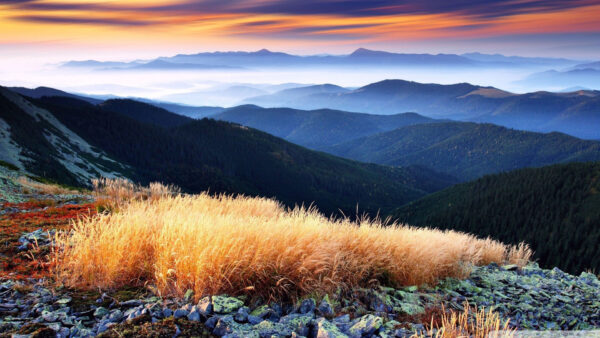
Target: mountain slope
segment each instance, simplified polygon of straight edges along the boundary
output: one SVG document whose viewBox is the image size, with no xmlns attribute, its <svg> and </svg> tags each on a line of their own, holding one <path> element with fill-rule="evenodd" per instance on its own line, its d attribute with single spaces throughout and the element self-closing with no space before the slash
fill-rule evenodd
<svg viewBox="0 0 600 338">
<path fill-rule="evenodd" d="M 291 100 L 285 97 L 269 96 L 269 106 L 283 106 L 298 109 L 320 109 L 325 108 L 384 115 L 408 112 L 414 112 L 428 117 L 492 123 L 525 130 L 545 132 L 556 131 L 568 133 L 577 137 L 592 139 L 600 138 L 600 128 L 596 128 L 600 121 L 600 91 L 585 91 L 570 93 L 537 92 L 517 95 L 496 88 L 476 86 L 466 83 L 449 85 L 427 84 L 398 80 L 385 80 L 343 93 L 320 93 Z M 247 103 L 257 103 L 252 98 L 246 100 Z M 560 88 L 565 88 L 563 81 Z"/>
<path fill-rule="evenodd" d="M 533 169 L 524 169 L 496 175 L 486 176 L 475 181 L 451 187 L 399 208 L 394 214 L 395 218 L 412 225 L 438 227 L 444 229 L 453 229 L 485 236 L 489 236 L 507 243 L 516 243 L 523 241 L 531 245 L 541 264 L 548 267 L 557 266 L 562 269 L 573 272 L 580 272 L 585 269 L 600 270 L 600 227 L 600 162 L 593 163 L 573 163 Z"/>
<path fill-rule="evenodd" d="M 40 98 L 44 96 L 58 96 L 69 97 L 79 99 L 93 104 L 97 104 L 102 102 L 103 100 L 70 93 L 56 89 L 48 87 L 38 87 L 33 89 L 21 87 L 9 87 L 8 89 L 21 95 L 34 98 Z"/>
<path fill-rule="evenodd" d="M 169 128 L 170 127 L 180 126 L 192 121 L 192 119 L 187 117 L 172 113 L 162 108 L 149 104 L 128 99 L 110 99 L 98 105 L 103 110 L 116 112 L 132 118 L 141 122 Z"/>
<path fill-rule="evenodd" d="M 130 171 L 127 167 L 115 161 L 104 152 L 92 146 L 58 120 L 49 112 L 33 105 L 23 97 L 0 86 L 0 160 L 4 161 L 16 166 L 26 172 L 40 177 L 54 179 L 67 184 L 80 186 L 90 184 L 90 179 L 99 176 L 114 177 L 127 175 Z"/>
<path fill-rule="evenodd" d="M 32 102 L 49 110 L 63 123 L 87 141 L 135 170 L 132 178 L 140 182 L 160 181 L 181 186 L 185 191 L 194 192 L 205 191 L 250 194 L 277 198 L 288 205 L 315 203 L 323 212 L 332 213 L 340 210 L 349 215 L 354 215 L 358 203 L 359 210 L 374 213 L 381 209 L 384 213 L 399 205 L 451 184 L 455 179 L 419 167 L 403 168 L 393 168 L 359 163 L 308 150 L 257 130 L 233 124 L 211 120 L 197 120 L 177 127 L 167 128 L 141 122 L 120 113 L 73 99 L 57 97 L 45 97 Z"/>
<path fill-rule="evenodd" d="M 467 122 L 445 122 L 414 125 L 401 128 L 391 131 L 354 140 L 324 149 L 332 154 L 365 162 L 402 166 L 409 165 L 422 165 L 438 171 L 447 173 L 463 180 L 469 180 L 488 174 L 528 167 L 535 167 L 565 162 L 600 160 L 600 143 L 595 141 L 586 141 L 558 133 L 543 134 L 513 130 L 489 124 L 479 124 Z"/>
<path fill-rule="evenodd" d="M 256 96 L 243 100 L 243 103 L 255 104 L 264 107 L 287 107 L 295 102 L 299 100 L 309 100 L 311 96 L 321 94 L 337 94 L 349 92 L 350 90 L 342 87 L 330 84 L 325 84 L 321 85 L 316 85 L 285 89 L 272 94 Z"/>
<path fill-rule="evenodd" d="M 403 126 L 416 124 L 433 122 L 434 120 L 412 113 L 408 113 L 393 115 L 375 115 L 354 113 L 325 109 L 308 111 L 285 108 L 265 108 L 249 105 L 245 105 L 228 109 L 221 113 L 213 116 L 215 119 L 238 123 L 247 126 L 258 129 L 300 145 L 315 149 L 320 149 L 357 138 L 390 130 Z"/>
</svg>

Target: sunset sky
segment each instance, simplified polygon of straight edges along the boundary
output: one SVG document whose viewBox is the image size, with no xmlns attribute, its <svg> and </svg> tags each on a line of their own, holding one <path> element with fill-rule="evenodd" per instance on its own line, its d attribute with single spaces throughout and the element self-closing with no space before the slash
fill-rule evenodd
<svg viewBox="0 0 600 338">
<path fill-rule="evenodd" d="M 289 1 L 277 0 L 141 0 L 115 1 L 87 0 L 0 0 L 0 53 L 14 57 L 29 53 L 59 59 L 69 55 L 75 58 L 121 59 L 217 50 L 254 50 L 265 48 L 302 54 L 323 53 L 347 53 L 358 47 L 364 47 L 402 52 L 457 53 L 476 51 L 521 55 L 558 56 L 593 59 L 600 54 L 600 0 L 514 0 L 510 1 L 478 0 L 446 0 L 400 1 L 380 0 L 358 1 L 316 0 Z"/>
</svg>

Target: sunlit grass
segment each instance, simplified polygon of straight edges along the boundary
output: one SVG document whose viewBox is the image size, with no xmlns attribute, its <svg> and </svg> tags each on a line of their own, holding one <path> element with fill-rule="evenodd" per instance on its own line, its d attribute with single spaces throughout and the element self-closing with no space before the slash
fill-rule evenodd
<svg viewBox="0 0 600 338">
<path fill-rule="evenodd" d="M 490 309 L 486 310 L 485 308 L 477 309 L 477 307 L 472 309 L 466 302 L 462 312 L 451 311 L 450 313 L 443 312 L 441 318 L 434 319 L 439 321 L 439 323 L 432 321 L 430 325 L 429 336 L 437 338 L 451 338 L 462 337 L 485 338 L 507 338 L 514 337 L 516 330 L 509 327 L 510 320 L 502 321 L 499 314 Z M 417 335 L 414 337 L 421 337 Z"/>
<path fill-rule="evenodd" d="M 292 298 L 314 293 L 329 293 L 338 289 L 367 285 L 375 281 L 394 286 L 434 283 L 442 277 L 464 277 L 473 265 L 510 262 L 525 263 L 531 254 L 526 247 L 511 247 L 489 239 L 481 239 L 458 232 L 416 228 L 392 224 L 385 226 L 380 222 L 366 219 L 355 222 L 325 218 L 315 210 L 299 208 L 288 210 L 273 200 L 261 198 L 201 195 L 187 196 L 162 193 L 156 198 L 136 199 L 120 207 L 118 212 L 102 214 L 78 221 L 71 233 L 58 235 L 54 256 L 57 279 L 71 286 L 89 288 L 116 288 L 128 285 L 152 285 L 164 295 L 182 295 L 187 289 L 194 289 L 196 296 L 221 293 L 236 294 L 249 293 L 277 299 Z"/>
</svg>

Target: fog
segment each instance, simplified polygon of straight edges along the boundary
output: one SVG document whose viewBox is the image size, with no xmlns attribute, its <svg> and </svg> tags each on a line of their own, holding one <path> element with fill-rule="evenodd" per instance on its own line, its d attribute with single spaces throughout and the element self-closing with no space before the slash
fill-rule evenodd
<svg viewBox="0 0 600 338">
<path fill-rule="evenodd" d="M 113 95 L 127 97 L 140 97 L 181 103 L 191 105 L 234 106 L 246 98 L 269 93 L 294 86 L 329 83 L 345 87 L 355 88 L 386 79 L 400 79 L 420 82 L 446 84 L 465 82 L 485 86 L 493 86 L 510 92 L 521 93 L 541 90 L 560 91 L 567 88 L 580 87 L 578 83 L 561 82 L 559 86 L 553 85 L 540 85 L 532 86 L 519 82 L 532 74 L 552 69 L 539 66 L 502 68 L 494 67 L 370 67 L 314 66 L 256 69 L 198 70 L 97 70 L 67 68 L 61 67 L 57 64 L 44 64 L 38 67 L 34 63 L 17 66 L 5 62 L 0 68 L 2 75 L 2 85 L 31 87 L 46 86 L 71 92 L 94 95 Z"/>
</svg>

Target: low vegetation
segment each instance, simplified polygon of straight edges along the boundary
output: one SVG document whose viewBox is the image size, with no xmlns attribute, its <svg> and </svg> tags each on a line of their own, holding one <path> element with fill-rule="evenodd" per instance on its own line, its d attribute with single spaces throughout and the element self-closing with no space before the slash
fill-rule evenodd
<svg viewBox="0 0 600 338">
<path fill-rule="evenodd" d="M 339 289 L 370 285 L 375 282 L 396 286 L 432 283 L 443 277 L 462 277 L 469 273 L 469 266 L 508 262 L 522 264 L 528 261 L 530 252 L 526 246 L 507 246 L 490 239 L 483 239 L 457 232 L 415 228 L 394 224 L 386 225 L 380 221 L 364 219 L 355 222 L 345 219 L 328 219 L 312 208 L 287 209 L 272 199 L 203 194 L 190 196 L 163 194 L 157 198 L 135 199 L 121 207 L 117 213 L 104 213 L 77 221 L 71 233 L 56 236 L 58 248 L 54 253 L 55 271 L 58 280 L 70 286 L 89 288 L 116 288 L 128 285 L 154 285 L 162 295 L 181 295 L 191 288 L 197 296 L 226 293 L 236 295 L 247 293 L 273 299 L 294 298 L 309 294 L 334 292 Z M 158 189 L 154 190 L 165 192 L 168 188 Z"/>
<path fill-rule="evenodd" d="M 437 338 L 472 337 L 475 338 L 506 338 L 515 336 L 515 330 L 509 327 L 510 320 L 502 321 L 500 315 L 491 309 L 486 310 L 485 308 L 478 309 L 477 307 L 472 308 L 465 302 L 463 311 L 452 311 L 446 312 L 442 307 L 442 315 L 438 318 L 433 318 L 430 325 L 429 336 Z"/>
</svg>

